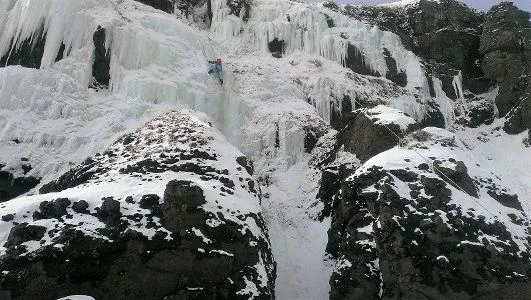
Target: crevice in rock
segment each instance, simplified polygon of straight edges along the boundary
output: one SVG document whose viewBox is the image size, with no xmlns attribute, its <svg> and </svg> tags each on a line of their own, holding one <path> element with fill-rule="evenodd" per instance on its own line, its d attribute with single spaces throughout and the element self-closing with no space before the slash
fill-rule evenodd
<svg viewBox="0 0 531 300">
<path fill-rule="evenodd" d="M 98 28 L 95 32 L 93 36 L 94 50 L 94 60 L 92 68 L 92 81 L 90 85 L 91 88 L 108 87 L 110 80 L 110 51 L 106 48 L 105 44 L 106 36 L 106 32 L 104 28 L 98 26 Z"/>
</svg>

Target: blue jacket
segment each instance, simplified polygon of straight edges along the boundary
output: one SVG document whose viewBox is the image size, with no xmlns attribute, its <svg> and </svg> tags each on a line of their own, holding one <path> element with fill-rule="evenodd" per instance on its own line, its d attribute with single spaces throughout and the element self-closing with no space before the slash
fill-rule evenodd
<svg viewBox="0 0 531 300">
<path fill-rule="evenodd" d="M 215 62 L 213 61 L 209 61 L 210 65 L 209 66 L 209 70 L 214 71 L 219 79 L 223 79 L 223 69 L 221 64 L 215 64 Z"/>
</svg>

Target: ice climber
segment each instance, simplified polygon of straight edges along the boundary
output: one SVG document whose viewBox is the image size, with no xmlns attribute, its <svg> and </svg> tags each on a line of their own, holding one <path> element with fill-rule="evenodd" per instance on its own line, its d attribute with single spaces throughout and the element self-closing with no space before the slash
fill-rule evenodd
<svg viewBox="0 0 531 300">
<path fill-rule="evenodd" d="M 208 73 L 210 74 L 214 74 L 215 73 L 221 85 L 223 85 L 223 70 L 221 60 L 220 58 L 219 58 L 214 61 L 209 61 L 209 69 Z"/>
</svg>

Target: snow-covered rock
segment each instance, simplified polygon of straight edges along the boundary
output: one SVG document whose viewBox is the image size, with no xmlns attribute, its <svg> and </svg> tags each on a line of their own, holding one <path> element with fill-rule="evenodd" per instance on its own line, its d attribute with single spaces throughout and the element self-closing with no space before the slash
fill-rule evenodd
<svg viewBox="0 0 531 300">
<path fill-rule="evenodd" d="M 399 143 L 399 139 L 420 126 L 415 120 L 402 112 L 385 106 L 380 105 L 370 109 L 360 109 L 353 112 L 351 117 L 346 126 L 341 132 L 339 139 L 339 143 L 344 146 L 345 151 L 350 152 L 363 162 L 380 153 L 393 147 Z"/>
<path fill-rule="evenodd" d="M 1 249 L 2 289 L 9 299 L 47 299 L 82 292 L 98 299 L 123 299 L 124 295 L 133 299 L 139 299 L 223 297 L 229 299 L 270 299 L 274 294 L 275 266 L 260 206 L 261 189 L 251 177 L 247 160 L 214 129 L 188 111 L 166 112 L 133 133 L 125 135 L 103 152 L 96 155 L 42 188 L 43 195 L 17 198 L 2 204 Z"/>
<path fill-rule="evenodd" d="M 426 128 L 408 135 L 406 144 L 396 147 L 371 158 L 342 183 L 340 196 L 335 207 L 333 222 L 330 230 L 327 250 L 339 259 L 331 279 L 331 299 L 393 297 L 442 299 L 447 298 L 457 299 L 478 296 L 501 298 L 511 295 L 517 297 L 529 294 L 528 277 L 531 273 L 530 249 L 531 237 L 528 212 L 522 205 L 528 195 L 513 191 L 500 180 L 497 174 L 485 171 L 483 163 L 454 135 L 442 129 Z"/>
</svg>

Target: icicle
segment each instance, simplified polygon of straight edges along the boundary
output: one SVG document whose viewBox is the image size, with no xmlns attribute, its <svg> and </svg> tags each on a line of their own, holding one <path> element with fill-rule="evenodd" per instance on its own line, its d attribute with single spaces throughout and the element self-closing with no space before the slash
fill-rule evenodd
<svg viewBox="0 0 531 300">
<path fill-rule="evenodd" d="M 464 99 L 462 83 L 462 73 L 460 70 L 459 73 L 453 78 L 452 83 L 455 93 L 460 101 Z"/>
<path fill-rule="evenodd" d="M 326 17 L 318 6 L 313 7 L 302 3 L 272 0 L 258 0 L 251 8 L 252 17 L 245 26 L 240 18 L 233 16 L 229 16 L 229 7 L 224 0 L 212 0 L 213 18 L 211 32 L 223 39 L 229 39 L 235 36 L 239 36 L 242 31 L 244 41 L 249 45 L 253 45 L 259 50 L 268 51 L 268 44 L 275 39 L 284 42 L 284 51 L 288 55 L 296 51 L 301 51 L 312 54 L 316 54 L 344 65 L 347 57 L 348 44 L 353 44 L 362 56 L 365 64 L 374 72 L 384 75 L 389 71 L 383 53 L 385 47 L 396 62 L 398 70 L 407 73 L 407 88 L 416 89 L 420 88 L 423 95 L 429 95 L 429 89 L 424 69 L 419 59 L 410 51 L 406 50 L 402 44 L 399 36 L 336 12 L 325 11 L 333 19 L 335 27 L 329 29 Z"/>
<path fill-rule="evenodd" d="M 455 118 L 453 101 L 449 98 L 447 96 L 442 87 L 442 81 L 433 75 L 432 79 L 433 81 L 433 85 L 436 95 L 433 99 L 438 106 L 440 110 L 444 117 L 446 126 L 452 125 Z"/>
<path fill-rule="evenodd" d="M 0 56 L 3 56 L 11 50 L 16 50 L 21 46 L 24 41 L 38 38 L 35 33 L 42 32 L 46 37 L 46 41 L 42 60 L 41 64 L 41 68 L 47 68 L 54 64 L 55 59 L 62 44 L 64 44 L 66 53 L 79 49 L 87 45 L 92 39 L 92 33 L 95 27 L 91 17 L 84 12 L 98 6 L 105 6 L 105 3 L 95 0 L 76 1 L 68 0 L 21 0 L 17 1 L 6 1 L 0 8 L 0 14 L 7 15 L 0 22 Z"/>
</svg>

